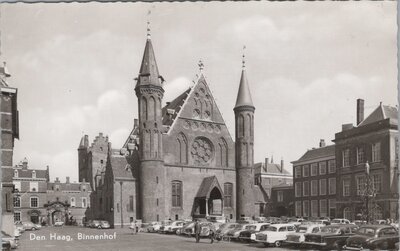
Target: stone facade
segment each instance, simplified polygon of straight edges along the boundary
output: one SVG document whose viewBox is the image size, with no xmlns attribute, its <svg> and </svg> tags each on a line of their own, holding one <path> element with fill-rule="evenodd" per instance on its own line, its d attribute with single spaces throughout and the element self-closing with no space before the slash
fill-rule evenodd
<svg viewBox="0 0 400 251">
<path fill-rule="evenodd" d="M 244 69 L 243 68 L 235 110 L 237 125 L 236 146 L 223 119 L 202 71 L 194 85 L 163 107 L 161 107 L 164 92 L 163 85 L 163 78 L 159 73 L 150 37 L 146 42 L 144 54 L 135 89 L 139 107 L 139 119 L 135 120 L 134 127 L 121 150 L 114 150 L 109 146 L 106 169 L 100 183 L 93 189 L 97 190 L 92 195 L 94 218 L 107 219 L 115 226 L 128 224 L 133 220 L 140 219 L 145 222 L 169 219 L 202 218 L 217 215 L 232 219 L 242 216 L 254 217 L 260 215 L 259 205 L 267 203 L 265 193 L 254 182 L 254 110 Z M 84 163 L 82 155 L 79 149 L 80 163 Z M 81 145 L 86 143 L 83 138 Z M 235 152 L 240 152 L 240 157 Z"/>
<path fill-rule="evenodd" d="M 368 215 L 369 219 L 388 219 L 386 218 L 398 219 L 398 112 L 397 108 L 381 104 L 364 120 L 363 100 L 358 100 L 357 105 L 357 125 L 347 124 L 342 126 L 342 131 L 335 134 L 337 171 L 337 189 L 338 193 L 337 202 L 337 216 L 352 219 L 360 218 L 358 215 Z M 366 204 L 369 204 L 368 211 Z M 367 186 L 371 190 L 366 190 Z M 368 196 L 368 203 L 366 200 Z"/>
<path fill-rule="evenodd" d="M 0 116 L 1 130 L 1 152 L 2 184 L 1 194 L 2 198 L 2 230 L 10 235 L 14 235 L 13 212 L 13 186 L 12 182 L 13 170 L 12 168 L 13 164 L 13 160 L 14 140 L 19 138 L 19 125 L 18 119 L 19 119 L 17 107 L 17 89 L 9 86 L 7 80 L 11 76 L 8 71 L 4 62 L 4 66 L 0 67 L 0 86 L 1 90 L 0 99 L 1 118 Z"/>
</svg>

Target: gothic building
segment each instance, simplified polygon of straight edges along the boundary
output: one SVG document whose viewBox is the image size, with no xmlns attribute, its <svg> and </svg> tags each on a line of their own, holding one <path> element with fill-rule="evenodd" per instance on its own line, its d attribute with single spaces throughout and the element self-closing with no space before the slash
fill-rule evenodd
<svg viewBox="0 0 400 251">
<path fill-rule="evenodd" d="M 231 136 L 210 90 L 208 82 L 202 72 L 202 64 L 200 64 L 200 73 L 194 85 L 189 88 L 176 98 L 162 107 L 164 92 L 163 84 L 164 80 L 159 71 L 150 36 L 148 36 L 140 69 L 136 82 L 135 91 L 138 101 L 138 118 L 135 122 L 134 127 L 121 150 L 113 150 L 109 144 L 103 182 L 94 188 L 92 207 L 96 213 L 95 217 L 109 220 L 114 225 L 124 225 L 135 219 L 140 219 L 144 222 L 167 219 L 204 218 L 211 216 L 220 216 L 232 219 L 243 217 L 254 217 L 260 215 L 259 205 L 264 204 L 267 196 L 254 182 L 254 109 L 243 61 L 243 66 L 236 103 L 234 107 L 235 123 L 235 141 Z M 80 174 L 91 172 L 86 168 L 80 168 L 86 154 L 80 154 L 86 149 L 84 136 L 79 151 Z"/>
</svg>

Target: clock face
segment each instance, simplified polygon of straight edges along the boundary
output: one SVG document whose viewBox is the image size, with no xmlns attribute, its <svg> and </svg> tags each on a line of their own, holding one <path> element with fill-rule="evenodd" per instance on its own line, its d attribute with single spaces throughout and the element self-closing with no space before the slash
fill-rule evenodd
<svg viewBox="0 0 400 251">
<path fill-rule="evenodd" d="M 213 149 L 211 141 L 204 137 L 200 137 L 196 138 L 192 145 L 191 150 L 191 154 L 195 164 L 200 165 L 209 165 L 213 157 Z"/>
</svg>

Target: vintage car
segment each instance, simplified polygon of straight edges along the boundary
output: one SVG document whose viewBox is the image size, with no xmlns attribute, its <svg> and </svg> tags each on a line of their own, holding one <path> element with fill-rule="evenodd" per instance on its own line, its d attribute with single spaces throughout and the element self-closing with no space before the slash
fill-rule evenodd
<svg viewBox="0 0 400 251">
<path fill-rule="evenodd" d="M 151 233 L 158 232 L 159 228 L 161 227 L 161 223 L 156 221 L 155 222 L 151 222 L 148 227 L 147 227 L 145 231 Z"/>
<path fill-rule="evenodd" d="M 165 231 L 163 230 L 173 222 L 170 220 L 165 220 L 161 222 L 161 226 L 159 228 L 157 232 L 160 233 L 164 233 Z"/>
<path fill-rule="evenodd" d="M 171 225 L 165 226 L 164 231 L 164 233 L 171 234 L 175 234 L 179 228 L 179 231 L 183 226 L 185 222 L 183 221 L 175 221 L 170 224 Z"/>
<path fill-rule="evenodd" d="M 240 232 L 239 236 L 239 240 L 248 242 L 255 241 L 255 234 L 261 231 L 262 231 L 266 230 L 269 225 L 270 227 L 270 224 L 268 223 L 255 223 L 257 224 L 253 224 L 245 230 Z"/>
<path fill-rule="evenodd" d="M 337 219 L 333 219 L 331 222 L 331 225 L 342 224 L 351 224 L 351 222 L 349 220 L 345 219 L 335 218 Z"/>
<path fill-rule="evenodd" d="M 353 236 L 355 232 L 358 228 L 355 224 L 337 224 L 335 225 L 326 226 L 321 228 L 320 232 L 315 233 L 305 234 L 305 240 L 302 244 L 318 249 L 326 248 L 330 250 L 334 249 L 339 250 L 345 245 L 346 241 L 349 237 Z"/>
<path fill-rule="evenodd" d="M 56 221 L 54 224 L 55 227 L 59 227 L 64 225 L 64 222 L 62 221 Z"/>
<path fill-rule="evenodd" d="M 226 224 L 222 224 L 219 228 L 216 233 L 220 236 L 222 237 L 224 236 L 230 231 L 240 225 L 239 223 L 224 223 Z"/>
<path fill-rule="evenodd" d="M 26 230 L 30 230 L 34 231 L 40 229 L 41 229 L 41 225 L 30 222 L 27 222 L 23 223 L 23 228 Z"/>
<path fill-rule="evenodd" d="M 255 225 L 253 224 L 243 224 L 239 225 L 235 228 L 231 230 L 226 233 L 225 237 L 229 238 L 231 240 L 239 240 L 239 236 L 242 231 L 250 230 L 251 229 L 255 229 Z"/>
<path fill-rule="evenodd" d="M 255 240 L 256 242 L 260 242 L 264 244 L 264 246 L 268 246 L 273 243 L 276 247 L 280 247 L 283 241 L 287 239 L 287 234 L 295 232 L 296 227 L 292 224 L 274 224 L 269 226 L 266 230 L 255 234 Z"/>
<path fill-rule="evenodd" d="M 376 249 L 381 250 L 395 249 L 395 245 L 399 240 L 399 234 L 397 230 L 393 227 L 388 225 L 367 225 L 360 227 L 357 231 L 355 235 L 347 239 L 346 244 L 344 248 L 350 250 L 361 250 L 365 249 L 376 250 Z"/>
<path fill-rule="evenodd" d="M 212 230 L 215 234 L 217 228 L 216 223 L 210 222 L 201 222 L 200 224 L 201 228 L 200 237 L 203 238 L 209 237 L 211 233 Z"/>
<path fill-rule="evenodd" d="M 190 237 L 190 236 L 194 236 L 194 228 L 195 222 L 189 222 L 187 223 L 183 226 L 181 230 L 181 234 L 186 235 Z"/>
<path fill-rule="evenodd" d="M 18 247 L 18 238 L 12 237 L 12 236 L 8 234 L 3 231 L 1 231 L 1 239 L 4 241 L 8 241 L 10 244 L 11 249 L 14 249 Z"/>
<path fill-rule="evenodd" d="M 302 245 L 305 240 L 305 234 L 312 233 L 316 233 L 320 231 L 322 227 L 326 226 L 323 224 L 304 224 L 296 227 L 296 231 L 295 233 L 291 233 L 287 235 L 287 239 L 283 242 L 290 244 L 294 246 L 298 246 Z"/>
<path fill-rule="evenodd" d="M 90 225 L 90 228 L 99 228 L 100 224 L 101 224 L 100 220 L 93 220 Z"/>
<path fill-rule="evenodd" d="M 108 221 L 102 220 L 101 220 L 99 225 L 98 228 L 101 229 L 109 229 L 111 227 Z"/>
</svg>

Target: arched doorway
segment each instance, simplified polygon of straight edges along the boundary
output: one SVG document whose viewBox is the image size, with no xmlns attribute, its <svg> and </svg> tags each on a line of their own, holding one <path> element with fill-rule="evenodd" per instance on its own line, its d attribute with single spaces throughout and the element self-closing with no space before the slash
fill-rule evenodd
<svg viewBox="0 0 400 251">
<path fill-rule="evenodd" d="M 68 209 L 70 205 L 67 201 L 63 203 L 63 202 L 56 200 L 57 201 L 49 202 L 44 205 L 47 209 L 47 224 L 52 226 L 55 222 L 60 221 L 64 222 L 66 225 L 68 222 L 69 211 Z"/>
<path fill-rule="evenodd" d="M 218 216 L 223 216 L 223 194 L 218 182 L 216 176 L 213 176 L 204 178 L 202 183 L 194 200 L 192 215 L 195 218 L 205 218 L 213 215 Z"/>
</svg>

